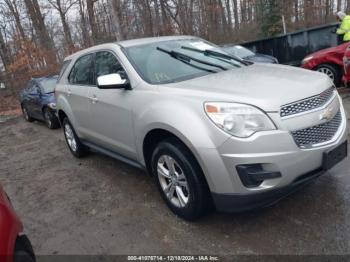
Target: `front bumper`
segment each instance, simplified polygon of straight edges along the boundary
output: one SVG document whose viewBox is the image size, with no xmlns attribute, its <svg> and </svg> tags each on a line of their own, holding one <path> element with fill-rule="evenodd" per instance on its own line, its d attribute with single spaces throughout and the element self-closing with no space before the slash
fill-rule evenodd
<svg viewBox="0 0 350 262">
<path fill-rule="evenodd" d="M 270 206 L 276 203 L 280 200 L 286 197 L 307 184 L 318 177 L 325 173 L 322 168 L 320 168 L 308 173 L 301 176 L 297 179 L 291 184 L 287 186 L 273 190 L 268 191 L 260 193 L 244 195 L 245 194 L 219 194 L 213 193 L 212 196 L 215 206 L 218 211 L 228 212 L 232 212 L 232 213 L 248 211 L 249 210 L 262 208 Z"/>
<path fill-rule="evenodd" d="M 197 149 L 203 169 L 207 179 L 217 209 L 229 211 L 242 211 L 272 204 L 287 195 L 291 193 L 307 182 L 315 178 L 325 172 L 322 170 L 324 155 L 325 153 L 337 147 L 346 141 L 348 137 L 347 119 L 345 111 L 341 104 L 342 123 L 337 134 L 330 142 L 318 147 L 303 149 L 298 147 L 291 134 L 286 127 L 286 123 L 281 121 L 279 114 L 270 115 L 278 127 L 278 130 L 258 133 L 247 139 L 239 139 L 231 137 L 222 145 L 218 148 L 210 149 Z M 237 171 L 237 166 L 242 165 L 253 165 L 260 164 L 265 172 L 276 173 L 280 173 L 281 175 L 264 181 L 259 186 L 253 187 L 248 187 L 244 185 Z M 310 116 L 303 116 L 300 120 L 302 125 L 307 125 Z M 294 124 L 296 120 L 290 120 L 288 124 Z M 318 116 L 319 112 L 313 113 Z"/>
</svg>

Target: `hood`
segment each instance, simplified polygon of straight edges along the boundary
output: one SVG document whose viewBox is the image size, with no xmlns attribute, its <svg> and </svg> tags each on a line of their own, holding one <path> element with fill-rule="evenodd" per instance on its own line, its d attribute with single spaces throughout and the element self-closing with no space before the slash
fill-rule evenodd
<svg viewBox="0 0 350 262">
<path fill-rule="evenodd" d="M 43 94 L 43 99 L 48 103 L 54 103 L 56 102 L 55 93 L 53 92 L 50 92 Z"/>
<path fill-rule="evenodd" d="M 339 45 L 339 46 L 327 48 L 313 53 L 307 56 L 308 57 L 312 56 L 315 57 L 324 56 L 331 53 L 343 52 L 344 53 L 349 45 L 350 45 L 350 43 L 346 43 Z"/>
<path fill-rule="evenodd" d="M 268 55 L 260 54 L 257 53 L 257 54 L 250 56 L 244 57 L 243 59 L 251 62 L 262 63 L 273 63 L 273 64 L 277 63 L 277 59 L 273 57 Z"/>
<path fill-rule="evenodd" d="M 268 112 L 278 112 L 281 106 L 293 102 L 322 93 L 325 90 L 333 85 L 330 79 L 324 74 L 312 71 L 289 66 L 268 64 L 255 64 L 253 65 L 209 75 L 191 80 L 165 85 L 170 87 L 167 91 L 176 93 L 180 92 L 182 96 L 200 97 L 204 101 L 240 102 L 254 105 Z"/>
</svg>

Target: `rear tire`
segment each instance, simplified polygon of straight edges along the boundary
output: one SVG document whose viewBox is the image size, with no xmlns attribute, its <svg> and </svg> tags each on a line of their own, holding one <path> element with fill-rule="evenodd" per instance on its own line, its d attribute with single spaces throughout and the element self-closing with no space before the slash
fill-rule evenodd
<svg viewBox="0 0 350 262">
<path fill-rule="evenodd" d="M 30 117 L 29 112 L 26 106 L 24 105 L 21 106 L 24 119 L 29 122 L 33 122 L 34 120 L 34 118 Z"/>
<path fill-rule="evenodd" d="M 75 157 L 80 158 L 81 158 L 87 155 L 89 151 L 87 147 L 81 143 L 81 142 L 68 118 L 66 116 L 63 121 L 62 125 L 64 132 L 65 138 L 68 146 L 71 152 Z"/>
<path fill-rule="evenodd" d="M 168 139 L 159 143 L 152 154 L 152 173 L 162 197 L 172 212 L 182 218 L 189 221 L 193 221 L 198 219 L 205 215 L 211 206 L 211 201 L 209 189 L 201 169 L 191 152 L 177 139 Z"/>
<path fill-rule="evenodd" d="M 24 236 L 19 236 L 16 241 L 14 255 L 14 262 L 34 262 L 36 261 L 33 249 L 31 244 L 27 236 L 23 235 Z"/>
<path fill-rule="evenodd" d="M 333 82 L 336 87 L 339 87 L 341 84 L 342 73 L 336 65 L 328 64 L 320 64 L 316 69 L 316 71 L 323 73 L 329 76 L 330 78 Z"/>
<path fill-rule="evenodd" d="M 43 111 L 43 116 L 46 124 L 49 129 L 56 129 L 60 127 L 59 121 L 57 117 L 54 114 L 54 113 L 49 110 L 50 109 L 46 107 Z"/>
</svg>

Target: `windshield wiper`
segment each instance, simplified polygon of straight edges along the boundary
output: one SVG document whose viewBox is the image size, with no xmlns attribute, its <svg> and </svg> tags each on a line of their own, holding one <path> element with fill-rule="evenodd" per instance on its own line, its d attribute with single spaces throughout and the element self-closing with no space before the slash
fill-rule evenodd
<svg viewBox="0 0 350 262">
<path fill-rule="evenodd" d="M 173 50 L 169 51 L 160 47 L 157 47 L 157 50 L 168 54 L 172 57 L 176 59 L 187 63 L 190 64 L 191 61 L 194 61 L 198 63 L 218 68 L 224 71 L 227 71 L 228 69 L 220 65 L 219 65 L 205 61 L 189 56 L 179 52 Z"/>
<path fill-rule="evenodd" d="M 194 48 L 184 46 L 180 47 L 183 49 L 192 51 L 202 53 L 207 56 L 213 56 L 219 58 L 234 60 L 245 65 L 251 65 L 252 63 L 244 60 L 238 57 L 232 55 L 226 54 L 211 50 L 205 49 L 207 50 L 201 50 Z M 232 65 L 234 65 L 233 63 Z M 236 64 L 235 66 L 237 66 Z"/>
</svg>

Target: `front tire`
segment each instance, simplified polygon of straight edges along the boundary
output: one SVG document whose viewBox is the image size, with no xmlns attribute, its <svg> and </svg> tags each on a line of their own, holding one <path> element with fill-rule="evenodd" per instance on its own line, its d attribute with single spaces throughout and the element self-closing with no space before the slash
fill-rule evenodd
<svg viewBox="0 0 350 262">
<path fill-rule="evenodd" d="M 338 67 L 334 65 L 330 64 L 320 64 L 316 69 L 316 71 L 326 74 L 333 82 L 336 87 L 339 87 L 341 83 L 342 74 Z"/>
<path fill-rule="evenodd" d="M 63 119 L 63 128 L 66 142 L 71 152 L 75 157 L 80 158 L 85 157 L 88 153 L 88 148 L 84 145 L 82 144 L 73 127 L 67 117 Z"/>
<path fill-rule="evenodd" d="M 54 114 L 54 113 L 49 110 L 50 109 L 46 107 L 45 109 L 44 107 L 43 113 L 44 119 L 46 124 L 49 129 L 56 129 L 60 127 L 59 121 L 57 117 Z"/>
<path fill-rule="evenodd" d="M 209 189 L 201 169 L 190 151 L 177 139 L 168 139 L 158 144 L 152 155 L 152 173 L 162 197 L 172 212 L 186 220 L 193 221 L 198 219 L 201 217 L 208 211 L 211 204 Z"/>
</svg>

